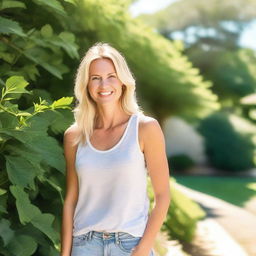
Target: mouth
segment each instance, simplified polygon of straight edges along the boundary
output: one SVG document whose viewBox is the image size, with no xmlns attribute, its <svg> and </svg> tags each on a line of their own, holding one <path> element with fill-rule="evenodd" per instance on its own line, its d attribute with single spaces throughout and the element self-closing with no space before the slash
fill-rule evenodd
<svg viewBox="0 0 256 256">
<path fill-rule="evenodd" d="M 109 96 L 113 94 L 113 91 L 110 91 L 106 92 L 99 92 L 98 94 L 101 96 L 106 96 L 104 97 Z"/>
</svg>

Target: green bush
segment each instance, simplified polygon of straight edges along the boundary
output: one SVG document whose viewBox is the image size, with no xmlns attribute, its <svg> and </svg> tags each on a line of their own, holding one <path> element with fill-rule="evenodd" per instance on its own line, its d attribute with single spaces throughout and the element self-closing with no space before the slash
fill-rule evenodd
<svg viewBox="0 0 256 256">
<path fill-rule="evenodd" d="M 203 135 L 205 139 L 205 143 L 206 153 L 212 165 L 217 168 L 223 169 L 229 171 L 239 171 L 246 170 L 255 166 L 254 161 L 254 154 L 255 146 L 252 139 L 254 127 L 251 128 L 249 123 L 242 119 L 236 116 L 222 112 L 216 112 L 205 119 L 201 122 L 198 128 L 199 132 Z"/>
<path fill-rule="evenodd" d="M 195 165 L 195 162 L 188 156 L 184 154 L 179 154 L 181 155 L 170 156 L 168 157 L 168 161 L 169 165 L 173 171 L 183 171 Z"/>
<path fill-rule="evenodd" d="M 175 188 L 175 178 L 170 178 L 171 201 L 170 206 L 167 215 L 166 219 L 162 225 L 161 230 L 166 232 L 170 239 L 177 239 L 182 241 L 191 242 L 193 238 L 196 228 L 197 221 L 205 217 L 205 213 L 199 205 L 190 199 Z M 150 208 L 152 211 L 154 200 L 154 195 L 152 186 L 149 177 L 148 180 L 148 193 L 150 200 Z"/>
<path fill-rule="evenodd" d="M 0 255 L 8 256 L 51 255 L 51 256 L 58 255 L 59 243 L 60 218 L 54 216 L 60 216 L 63 200 L 62 189 L 64 180 L 65 162 L 62 148 L 58 141 L 48 134 L 51 126 L 54 127 L 54 121 L 61 115 L 57 109 L 68 109 L 74 97 L 64 97 L 50 104 L 40 98 L 40 103 L 34 103 L 33 107 L 26 110 L 19 110 L 17 103 L 18 98 L 23 94 L 32 94 L 25 89 L 28 84 L 26 80 L 20 76 L 11 76 L 2 88 L 0 103 L 0 215 Z"/>
</svg>

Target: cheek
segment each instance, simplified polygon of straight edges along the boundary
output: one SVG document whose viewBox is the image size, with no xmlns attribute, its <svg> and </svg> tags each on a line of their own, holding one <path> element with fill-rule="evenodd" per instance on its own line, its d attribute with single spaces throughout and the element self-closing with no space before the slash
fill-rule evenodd
<svg viewBox="0 0 256 256">
<path fill-rule="evenodd" d="M 89 97 L 92 97 L 94 93 L 93 87 L 89 86 L 88 86 L 86 90 L 87 90 L 87 93 Z"/>
<path fill-rule="evenodd" d="M 87 87 L 87 89 L 91 94 L 94 90 L 95 92 L 95 86 L 93 86 L 93 85 L 89 83 Z"/>
</svg>

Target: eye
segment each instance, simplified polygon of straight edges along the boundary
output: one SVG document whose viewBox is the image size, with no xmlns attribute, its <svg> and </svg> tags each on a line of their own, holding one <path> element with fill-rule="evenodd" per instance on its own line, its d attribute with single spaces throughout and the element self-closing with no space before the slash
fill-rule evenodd
<svg viewBox="0 0 256 256">
<path fill-rule="evenodd" d="M 109 77 L 113 77 L 116 78 L 114 77 L 116 76 L 112 75 Z"/>
<path fill-rule="evenodd" d="M 98 77 L 93 77 L 92 80 L 98 79 Z"/>
</svg>

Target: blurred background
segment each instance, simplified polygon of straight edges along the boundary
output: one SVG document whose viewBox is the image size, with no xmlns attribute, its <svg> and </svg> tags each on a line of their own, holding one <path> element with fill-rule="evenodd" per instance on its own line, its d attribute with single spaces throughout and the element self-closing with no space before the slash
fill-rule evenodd
<svg viewBox="0 0 256 256">
<path fill-rule="evenodd" d="M 136 96 L 145 114 L 155 117 L 162 127 L 166 141 L 166 151 L 169 164 L 172 201 L 169 211 L 155 244 L 156 255 L 237 256 L 256 255 L 256 43 L 256 0 L 250 0 L 168 0 L 95 0 L 18 0 L 0 0 L 0 87 L 1 91 L 0 106 L 0 254 L 7 256 L 20 255 L 24 256 L 59 255 L 60 241 L 61 212 L 65 193 L 65 162 L 63 154 L 63 133 L 73 121 L 72 110 L 76 104 L 73 95 L 75 73 L 81 59 L 89 47 L 96 42 L 108 42 L 123 53 L 136 79 Z M 149 178 L 148 194 L 153 205 L 153 193 Z"/>
</svg>

